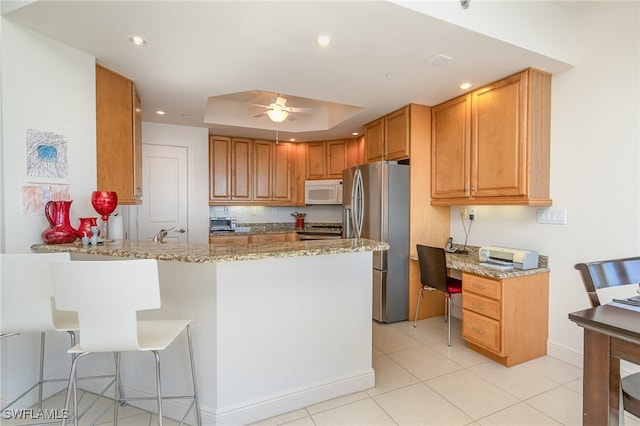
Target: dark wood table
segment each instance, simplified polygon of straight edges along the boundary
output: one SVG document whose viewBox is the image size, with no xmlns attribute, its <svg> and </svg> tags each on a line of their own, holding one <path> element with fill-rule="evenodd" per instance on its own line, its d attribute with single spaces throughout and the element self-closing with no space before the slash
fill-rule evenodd
<svg viewBox="0 0 640 426">
<path fill-rule="evenodd" d="M 620 405 L 620 359 L 640 364 L 640 312 L 609 305 L 603 305 L 569 314 L 569 319 L 584 328 L 583 406 L 583 425 L 619 425 L 619 416 L 623 415 Z"/>
</svg>

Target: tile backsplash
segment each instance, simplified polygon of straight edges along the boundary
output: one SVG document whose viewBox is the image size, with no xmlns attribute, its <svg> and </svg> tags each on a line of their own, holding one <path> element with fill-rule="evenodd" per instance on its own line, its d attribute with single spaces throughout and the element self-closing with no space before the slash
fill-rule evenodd
<svg viewBox="0 0 640 426">
<path fill-rule="evenodd" d="M 302 213 L 306 213 L 305 221 L 317 223 L 342 223 L 342 205 L 313 205 L 315 206 L 293 207 L 251 206 L 209 206 L 209 213 L 210 217 L 222 217 L 231 216 L 236 218 L 237 224 L 258 223 L 272 223 L 295 222 L 295 218 L 290 215 L 295 212 Z"/>
</svg>

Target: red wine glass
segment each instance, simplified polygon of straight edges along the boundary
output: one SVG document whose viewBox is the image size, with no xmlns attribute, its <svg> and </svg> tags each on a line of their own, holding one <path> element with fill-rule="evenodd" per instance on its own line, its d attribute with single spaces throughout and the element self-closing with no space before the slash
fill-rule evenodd
<svg viewBox="0 0 640 426">
<path fill-rule="evenodd" d="M 108 223 L 109 215 L 116 209 L 118 200 L 116 192 L 110 191 L 94 191 L 92 194 L 91 201 L 93 206 L 97 213 L 101 215 L 104 227 L 104 241 L 108 241 Z"/>
</svg>

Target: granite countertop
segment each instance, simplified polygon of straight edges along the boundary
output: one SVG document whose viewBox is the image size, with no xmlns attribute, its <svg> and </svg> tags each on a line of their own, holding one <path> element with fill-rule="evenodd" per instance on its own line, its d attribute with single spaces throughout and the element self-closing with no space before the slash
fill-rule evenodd
<svg viewBox="0 0 640 426">
<path fill-rule="evenodd" d="M 548 265 L 548 256 L 539 255 L 538 268 L 530 269 L 526 270 L 514 269 L 504 271 L 490 268 L 480 265 L 478 252 L 481 247 L 476 247 L 466 246 L 467 254 L 451 253 L 446 254 L 448 268 L 454 269 L 474 274 L 493 278 L 502 279 L 542 273 L 550 272 Z M 410 259 L 417 260 L 417 254 L 413 254 Z M 455 245 L 453 246 L 462 249 L 462 246 Z"/>
<path fill-rule="evenodd" d="M 195 244 L 175 243 L 156 244 L 151 241 L 125 240 L 118 240 L 99 244 L 95 246 L 83 246 L 80 241 L 66 244 L 35 244 L 30 248 L 36 252 L 63 252 L 131 258 L 154 258 L 159 260 L 198 263 L 207 263 L 308 256 L 375 251 L 383 251 L 389 248 L 388 243 L 364 239 L 336 239 L 334 240 L 322 240 L 270 243 L 259 243 L 225 246 L 213 246 L 206 243 Z"/>
</svg>

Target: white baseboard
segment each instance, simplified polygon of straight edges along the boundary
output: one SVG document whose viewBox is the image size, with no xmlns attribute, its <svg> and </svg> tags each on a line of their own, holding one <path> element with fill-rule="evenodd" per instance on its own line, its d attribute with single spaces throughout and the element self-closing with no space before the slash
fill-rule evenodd
<svg viewBox="0 0 640 426">
<path fill-rule="evenodd" d="M 257 401 L 248 401 L 243 405 L 232 408 L 219 410 L 201 404 L 202 425 L 242 425 L 254 422 L 278 415 L 331 399 L 375 387 L 375 374 L 372 368 L 371 370 L 361 374 L 345 378 L 338 379 L 331 382 L 311 386 Z M 187 400 L 163 400 L 163 416 L 176 420 L 180 420 L 191 402 Z M 98 394 L 102 392 L 108 383 L 109 379 L 96 379 L 79 382 L 79 387 L 86 391 Z M 133 401 L 128 404 L 150 412 L 157 413 L 155 401 Z M 127 397 L 152 397 L 156 395 L 127 386 L 122 390 Z M 114 396 L 111 388 L 105 396 L 110 398 Z M 191 412 L 186 422 L 193 423 L 188 420 L 193 416 Z"/>
</svg>

